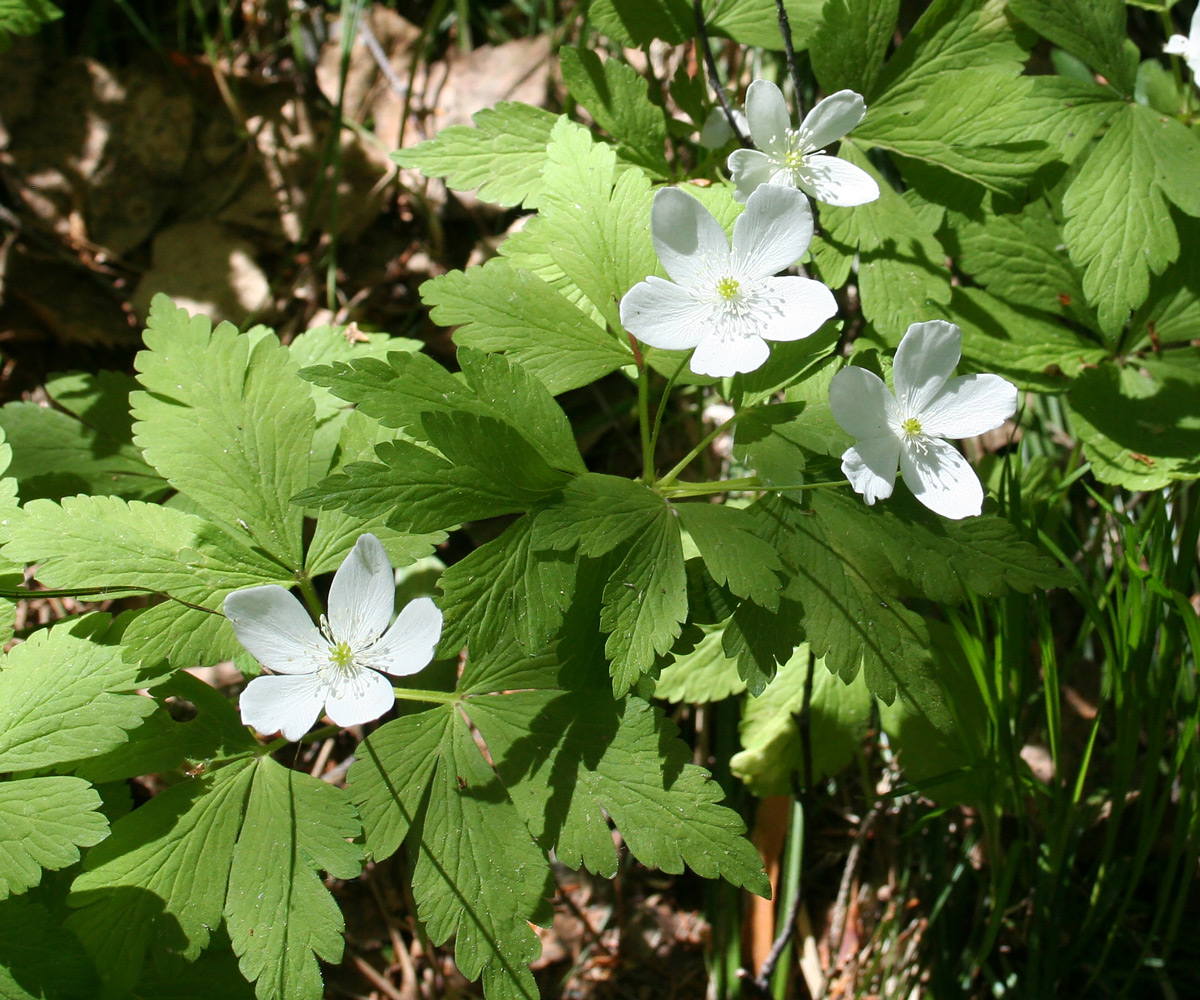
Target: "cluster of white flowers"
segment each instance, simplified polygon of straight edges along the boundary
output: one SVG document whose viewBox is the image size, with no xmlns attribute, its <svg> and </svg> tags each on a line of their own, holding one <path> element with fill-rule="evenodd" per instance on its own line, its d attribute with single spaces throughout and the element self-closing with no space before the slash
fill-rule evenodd
<svg viewBox="0 0 1200 1000">
<path fill-rule="evenodd" d="M 757 370 L 769 357 L 768 342 L 807 338 L 837 313 L 830 289 L 810 278 L 776 275 L 804 256 L 814 233 L 809 197 L 839 207 L 855 207 L 879 198 L 879 186 L 865 170 L 821 151 L 853 130 L 867 113 L 862 96 L 846 89 L 821 100 L 795 129 L 780 88 L 760 79 L 748 88 L 744 120 L 739 118 L 758 148 L 734 150 L 727 160 L 737 199 L 747 206 L 735 223 L 731 246 L 722 227 L 697 199 L 677 188 L 661 188 L 654 197 L 650 234 L 668 280 L 652 276 L 634 286 L 620 301 L 620 319 L 626 330 L 648 345 L 670 350 L 693 350 L 689 365 L 696 374 L 721 377 Z M 870 504 L 891 494 L 898 466 L 914 495 L 929 508 L 952 519 L 980 513 L 983 489 L 966 460 L 945 438 L 974 436 L 999 426 L 1016 411 L 1016 388 L 995 374 L 949 379 L 960 358 L 961 332 L 949 322 L 914 323 L 898 347 L 893 370 L 896 396 L 874 375 L 859 367 L 845 368 L 832 381 L 830 400 L 834 417 L 858 442 L 844 453 L 842 466 L 853 488 Z M 720 146 L 732 133 L 710 119 L 701 140 L 707 145 Z"/>
</svg>

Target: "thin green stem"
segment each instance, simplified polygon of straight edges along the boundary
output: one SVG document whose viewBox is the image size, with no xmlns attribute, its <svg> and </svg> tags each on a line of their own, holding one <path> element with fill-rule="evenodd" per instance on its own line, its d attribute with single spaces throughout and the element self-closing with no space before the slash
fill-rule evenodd
<svg viewBox="0 0 1200 1000">
<path fill-rule="evenodd" d="M 683 470 L 697 457 L 705 451 L 716 438 L 730 427 L 746 413 L 750 408 L 738 412 L 715 428 L 700 441 L 680 462 L 658 481 L 658 487 L 669 487 Z"/>
<path fill-rule="evenodd" d="M 668 403 L 671 392 L 683 369 L 690 359 L 690 353 L 685 356 L 670 377 L 663 392 L 660 403 L 655 413 L 649 446 L 649 450 L 652 456 L 656 453 L 662 419 Z"/>
<path fill-rule="evenodd" d="M 400 700 L 426 702 L 445 704 L 452 704 L 459 701 L 459 695 L 455 692 L 439 691 L 423 689 L 417 689 L 394 686 L 393 690 L 396 698 Z"/>
<path fill-rule="evenodd" d="M 798 484 L 782 486 L 764 482 L 757 476 L 717 481 L 685 483 L 663 487 L 660 481 L 659 490 L 666 498 L 710 495 L 735 491 L 790 492 L 842 487 L 850 485 L 848 480 Z"/>
<path fill-rule="evenodd" d="M 324 609 L 311 579 L 305 571 L 300 571 L 295 574 L 304 601 L 313 618 L 319 621 L 324 613 Z"/>
<path fill-rule="evenodd" d="M 292 742 L 296 742 L 300 744 L 309 744 L 323 740 L 340 732 L 342 728 L 335 724 L 329 724 L 302 736 L 298 741 L 291 741 L 282 736 L 260 747 L 255 753 L 259 756 L 265 756 L 273 753 Z"/>
<path fill-rule="evenodd" d="M 651 427 L 649 417 L 649 373 L 647 367 L 639 356 L 638 373 L 638 409 L 642 456 L 642 480 L 648 484 L 654 483 L 654 464 L 653 443 L 651 439 Z"/>
</svg>

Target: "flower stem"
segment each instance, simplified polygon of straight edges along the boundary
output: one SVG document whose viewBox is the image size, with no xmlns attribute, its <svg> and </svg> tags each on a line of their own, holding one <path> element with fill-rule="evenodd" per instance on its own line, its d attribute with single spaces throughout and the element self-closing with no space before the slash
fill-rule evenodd
<svg viewBox="0 0 1200 1000">
<path fill-rule="evenodd" d="M 314 620 L 319 621 L 324 612 L 324 610 L 311 579 L 306 571 L 300 570 L 295 575 L 304 601 Z"/>
<path fill-rule="evenodd" d="M 423 689 L 416 689 L 394 686 L 395 697 L 400 700 L 427 702 L 445 704 L 451 704 L 459 701 L 459 695 L 455 692 L 439 691 Z"/>
<path fill-rule="evenodd" d="M 848 480 L 787 485 L 781 486 L 764 482 L 757 476 L 718 481 L 687 483 L 664 486 L 660 483 L 659 488 L 667 498 L 677 497 L 700 496 L 736 491 L 787 492 L 839 487 L 851 485 Z"/>
<path fill-rule="evenodd" d="M 649 415 L 649 372 L 647 366 L 641 365 L 638 369 L 638 408 L 643 470 L 642 478 L 645 483 L 650 484 L 654 483 L 654 456 Z"/>
<path fill-rule="evenodd" d="M 677 477 L 696 457 L 703 453 L 714 440 L 723 432 L 734 424 L 749 408 L 738 412 L 715 428 L 708 434 L 673 468 L 656 483 L 660 487 L 669 487 Z"/>
<path fill-rule="evenodd" d="M 308 744 L 320 741 L 341 731 L 342 727 L 335 724 L 330 724 L 306 734 L 297 741 L 290 741 L 285 737 L 281 736 L 267 744 L 261 746 L 255 753 L 259 756 L 263 756 L 271 754 L 292 742 L 296 742 L 300 744 Z"/>
<path fill-rule="evenodd" d="M 798 68 L 793 44 L 789 18 L 785 7 L 784 0 L 776 0 L 778 24 L 784 47 L 786 63 L 793 85 L 797 117 L 803 119 L 803 113 L 802 102 L 803 98 L 802 83 Z"/>
<path fill-rule="evenodd" d="M 682 360 L 670 377 L 663 392 L 661 400 L 655 414 L 649 445 L 649 450 L 652 455 L 656 454 L 658 440 L 664 413 L 672 390 L 683 369 L 690 359 L 690 351 Z"/>
</svg>

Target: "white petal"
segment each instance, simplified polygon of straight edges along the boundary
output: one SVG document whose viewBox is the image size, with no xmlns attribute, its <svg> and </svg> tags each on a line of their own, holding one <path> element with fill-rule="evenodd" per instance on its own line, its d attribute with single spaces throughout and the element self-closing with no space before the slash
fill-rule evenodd
<svg viewBox="0 0 1200 1000">
<path fill-rule="evenodd" d="M 900 450 L 900 442 L 891 435 L 861 440 L 854 446 L 843 453 L 841 467 L 854 490 L 862 495 L 865 503 L 872 505 L 878 499 L 886 499 L 892 495 Z"/>
<path fill-rule="evenodd" d="M 926 407 L 919 419 L 923 432 L 928 435 L 947 438 L 967 438 L 982 434 L 999 426 L 1016 411 L 1018 395 L 1016 387 L 998 375 L 990 374 L 977 374 L 951 379 L 940 394 Z"/>
<path fill-rule="evenodd" d="M 1189 27 L 1190 40 L 1200 46 L 1200 6 L 1198 6 L 1194 12 Z"/>
<path fill-rule="evenodd" d="M 783 276 L 765 279 L 765 284 L 774 308 L 764 316 L 763 326 L 759 333 L 765 340 L 788 341 L 801 339 L 812 334 L 837 313 L 837 303 L 831 291 L 819 281 L 797 276 Z"/>
<path fill-rule="evenodd" d="M 685 286 L 694 287 L 703 283 L 714 270 L 725 270 L 729 257 L 729 241 L 723 228 L 697 199 L 677 188 L 667 187 L 659 190 L 654 196 L 651 219 L 651 232 L 654 245 L 663 267 L 671 279 Z"/>
<path fill-rule="evenodd" d="M 722 107 L 714 107 L 705 120 L 699 141 L 702 146 L 709 149 L 718 149 L 724 146 L 734 138 L 734 131 Z M 748 135 L 748 123 L 744 114 L 736 108 L 733 112 L 733 118 L 743 136 Z"/>
<path fill-rule="evenodd" d="M 620 305 L 620 320 L 625 329 L 640 340 L 653 346 L 669 350 L 689 349 L 696 346 L 714 320 L 712 306 L 699 300 L 689 289 L 652 275 L 633 287 L 622 299 Z"/>
<path fill-rule="evenodd" d="M 280 731 L 290 741 L 298 740 L 306 733 L 321 714 L 324 706 L 326 687 L 316 675 L 300 676 L 277 676 L 265 675 L 254 679 L 241 694 L 239 704 L 242 721 L 261 733 L 268 734 Z"/>
<path fill-rule="evenodd" d="M 731 263 L 734 275 L 740 280 L 755 280 L 775 274 L 799 260 L 810 245 L 813 232 L 813 216 L 807 197 L 792 187 L 781 187 L 768 184 L 759 186 L 748 198 L 745 211 L 736 220 L 733 233 Z"/>
<path fill-rule="evenodd" d="M 756 336 L 726 339 L 713 335 L 701 340 L 690 360 L 691 370 L 696 374 L 720 377 L 753 371 L 760 367 L 769 358 L 769 348 L 763 340 Z"/>
<path fill-rule="evenodd" d="M 1175 55 L 1186 55 L 1188 51 L 1189 40 L 1188 37 L 1180 34 L 1173 34 L 1168 39 L 1163 48 L 1164 53 Z M 1200 13 L 1200 6 L 1196 10 Z"/>
<path fill-rule="evenodd" d="M 898 443 L 893 429 L 899 422 L 895 399 L 882 380 L 872 372 L 857 366 L 849 366 L 837 372 L 830 383 L 829 402 L 833 416 L 843 430 L 860 441 L 890 435 Z M 893 456 L 891 464 L 894 472 L 897 456 Z"/>
<path fill-rule="evenodd" d="M 731 152 L 727 160 L 727 168 L 736 186 L 734 197 L 736 201 L 744 203 L 759 186 L 773 183 L 777 177 L 783 176 L 786 182 L 790 184 L 790 178 L 779 163 L 768 154 L 753 149 L 738 149 Z"/>
<path fill-rule="evenodd" d="M 756 80 L 749 85 L 745 106 L 751 137 L 760 150 L 781 155 L 787 152 L 788 144 L 787 132 L 791 127 L 791 115 L 780 88 L 770 81 Z"/>
<path fill-rule="evenodd" d="M 223 610 L 242 646 L 262 664 L 273 671 L 284 674 L 305 674 L 317 670 L 328 657 L 328 645 L 298 600 L 280 585 L 267 585 L 236 591 L 226 597 Z"/>
<path fill-rule="evenodd" d="M 395 604 L 395 576 L 388 557 L 380 541 L 372 533 L 362 534 L 335 574 L 329 593 L 328 618 L 330 629 L 335 639 L 357 649 L 373 641 L 387 629 Z"/>
<path fill-rule="evenodd" d="M 817 200 L 838 207 L 853 207 L 879 199 L 880 191 L 877 183 L 868 173 L 853 164 L 839 158 L 822 154 L 809 154 L 796 172 L 801 188 Z"/>
<path fill-rule="evenodd" d="M 822 149 L 846 135 L 861 121 L 867 111 L 863 98 L 854 91 L 846 89 L 835 93 L 818 102 L 803 120 L 800 129 L 801 150 L 806 153 Z"/>
<path fill-rule="evenodd" d="M 936 320 L 911 324 L 899 344 L 893 363 L 893 380 L 896 396 L 906 416 L 921 414 L 942 390 L 961 358 L 961 332 L 958 327 L 948 322 Z"/>
<path fill-rule="evenodd" d="M 967 461 L 949 442 L 935 438 L 922 438 L 923 450 L 910 446 L 902 449 L 900 457 L 901 470 L 905 483 L 920 502 L 934 512 L 953 520 L 980 514 L 984 493 L 977 476 Z"/>
<path fill-rule="evenodd" d="M 336 724 L 343 727 L 364 723 L 378 718 L 391 708 L 395 700 L 392 684 L 386 677 L 372 670 L 362 669 L 353 679 L 343 684 L 337 694 L 330 692 L 325 700 L 325 712 Z"/>
<path fill-rule="evenodd" d="M 407 604 L 391 627 L 378 642 L 355 658 L 364 665 L 397 676 L 405 676 L 417 673 L 431 661 L 442 632 L 443 614 L 430 598 L 418 598 Z"/>
</svg>

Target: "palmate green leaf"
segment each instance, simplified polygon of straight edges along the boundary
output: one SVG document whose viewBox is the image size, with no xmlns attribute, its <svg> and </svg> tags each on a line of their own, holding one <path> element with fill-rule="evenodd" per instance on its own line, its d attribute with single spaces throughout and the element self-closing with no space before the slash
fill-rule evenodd
<svg viewBox="0 0 1200 1000">
<path fill-rule="evenodd" d="M 541 279 L 498 257 L 481 266 L 448 273 L 423 283 L 420 290 L 423 301 L 431 308 L 430 319 L 443 326 L 458 326 L 453 338 L 458 345 L 485 351 L 503 351 L 556 394 L 590 383 L 632 361 L 630 351 L 591 317 Z"/>
<path fill-rule="evenodd" d="M 582 555 L 592 557 L 603 555 L 652 525 L 663 512 L 663 498 L 642 484 L 624 478 L 594 473 L 587 473 L 568 482 L 559 494 L 538 511 L 532 537 L 535 548 L 566 551 L 578 548 Z"/>
<path fill-rule="evenodd" d="M 531 544 L 538 532 L 541 513 L 522 518 L 495 539 L 480 546 L 445 571 L 438 582 L 445 596 L 439 603 L 447 619 L 440 647 L 445 655 L 454 655 L 463 646 L 485 653 L 509 635 L 531 652 L 544 648 L 559 629 L 573 593 L 575 578 L 574 560 L 566 554 Z"/>
<path fill-rule="evenodd" d="M 822 10 L 821 23 L 814 36 L 810 56 L 814 71 L 823 89 L 828 95 L 845 88 L 861 94 L 870 94 L 882 67 L 883 60 L 894 34 L 900 6 L 899 0 L 827 0 Z"/>
<path fill-rule="evenodd" d="M 687 652 L 673 652 L 673 661 L 662 669 L 654 687 L 655 698 L 674 703 L 705 703 L 718 701 L 746 690 L 746 683 L 739 674 L 737 660 L 727 655 L 722 646 L 724 625 L 701 626 L 704 636 Z"/>
<path fill-rule="evenodd" d="M 1200 478 L 1200 349 L 1186 348 L 1165 352 L 1159 357 L 1138 358 L 1133 364 L 1104 363 L 1081 373 L 1072 383 L 1068 398 L 1071 426 L 1084 445 L 1084 452 L 1097 479 L 1135 490 L 1159 489 L 1173 481 Z"/>
<path fill-rule="evenodd" d="M 743 45 L 782 51 L 784 44 L 778 26 L 776 0 L 722 0 L 713 6 L 707 23 L 711 34 L 729 38 Z M 798 51 L 808 47 L 820 20 L 824 0 L 785 0 L 794 47 Z"/>
<path fill-rule="evenodd" d="M 1147 299 L 1151 274 L 1160 274 L 1179 254 L 1180 245 L 1169 209 L 1170 201 L 1192 216 L 1200 216 L 1200 188 L 1188 181 L 1200 172 L 1200 140 L 1177 121 L 1134 103 L 1124 107 L 1111 118 L 1110 127 L 1092 151 L 1064 195 L 1064 236 L 1072 261 L 1083 270 L 1083 291 L 1097 308 L 1101 330 L 1114 342 L 1133 310 Z"/>
<path fill-rule="evenodd" d="M 1044 392 L 1059 392 L 1069 387 L 1068 379 L 1107 357 L 1109 352 L 1094 341 L 1089 341 L 1055 317 L 1032 310 L 1018 310 L 980 288 L 955 287 L 944 316 L 963 330 L 962 371 L 1000 374 L 1021 388 Z"/>
<path fill-rule="evenodd" d="M 439 945 L 455 935 L 455 961 L 467 978 L 478 978 L 490 965 L 499 981 L 487 991 L 491 997 L 502 983 L 501 994 L 537 997 L 527 965 L 540 953 L 540 946 L 527 921 L 538 915 L 547 893 L 548 865 L 501 784 L 482 757 L 466 723 L 455 706 L 446 706 L 386 723 L 365 740 L 347 778 L 348 791 L 363 818 L 368 847 L 377 859 L 387 857 L 407 838 L 414 865 L 412 886 L 418 914 L 433 941 Z"/>
<path fill-rule="evenodd" d="M 949 303 L 951 291 L 950 275 L 945 263 L 945 253 L 929 225 L 923 223 L 906 201 L 879 176 L 863 152 L 850 140 L 842 140 L 841 157 L 872 174 L 880 184 L 880 199 L 852 209 L 819 206 L 820 220 L 826 231 L 827 242 L 858 250 L 860 261 L 858 280 L 863 313 L 889 345 L 897 344 L 911 323 L 940 316 L 942 307 Z"/>
<path fill-rule="evenodd" d="M 690 764 L 690 752 L 662 713 L 640 699 L 615 700 L 606 684 L 576 689 L 560 686 L 555 656 L 526 657 L 514 643 L 503 644 L 469 659 L 460 679 L 457 701 L 389 722 L 366 738 L 348 776 L 348 790 L 359 808 L 369 849 L 379 860 L 406 843 L 414 865 L 413 887 L 418 913 L 436 944 L 456 933 L 456 960 L 467 977 L 483 974 L 487 996 L 537 996 L 525 966 L 540 950 L 527 922 L 545 918 L 549 849 L 569 864 L 587 863 L 608 874 L 615 870 L 616 856 L 605 813 L 612 817 L 638 860 L 678 872 L 685 863 L 706 876 L 721 877 L 763 893 L 768 888 L 756 853 L 741 836 L 744 828 L 737 814 L 717 804 L 722 790 L 703 770 Z M 482 755 L 472 729 L 483 736 L 494 771 Z"/>
<path fill-rule="evenodd" d="M 11 46 L 13 36 L 23 36 L 36 34 L 42 26 L 63 16 L 62 10 L 48 0 L 0 0 L 0 54 Z"/>
<path fill-rule="evenodd" d="M 1056 45 L 1077 56 L 1125 95 L 1132 95 L 1138 59 L 1136 49 L 1127 45 L 1126 6 L 1124 0 L 1010 0 L 1009 7 L 1015 15 Z"/>
<path fill-rule="evenodd" d="M 622 560 L 604 587 L 600 615 L 600 629 L 608 634 L 604 651 L 609 660 L 614 694 L 619 697 L 629 691 L 641 676 L 651 670 L 657 657 L 666 653 L 679 635 L 688 611 L 682 542 L 678 520 L 670 506 L 663 501 L 659 515 L 631 540 Z"/>
<path fill-rule="evenodd" d="M 240 648 L 220 610 L 225 597 L 234 590 L 269 583 L 294 584 L 294 576 L 212 523 L 170 508 L 112 497 L 79 496 L 56 504 L 47 500 L 33 501 L 8 521 L 6 556 L 25 562 L 39 562 L 38 579 L 48 586 L 71 588 L 97 587 L 159 593 L 175 598 L 139 612 L 125 633 L 126 646 L 150 666 L 163 657 L 176 666 L 187 667 L 234 656 Z"/>
<path fill-rule="evenodd" d="M 108 833 L 108 822 L 100 811 L 100 795 L 83 779 L 70 776 L 47 776 L 0 782 L 0 900 L 38 884 L 42 869 L 57 870 L 79 861 L 79 847 L 90 847 L 101 841 Z"/>
<path fill-rule="evenodd" d="M 888 62 L 876 82 L 873 93 L 867 94 L 868 102 L 885 97 L 890 101 L 917 96 L 944 74 L 986 66 L 997 68 L 1014 77 L 1022 72 L 1027 46 L 1015 31 L 1018 26 L 1008 9 L 1008 0 L 935 0 L 925 11 Z"/>
<path fill-rule="evenodd" d="M 807 644 L 801 644 L 760 696 L 746 700 L 739 727 L 743 749 L 730 759 L 730 771 L 747 785 L 755 796 L 786 795 L 793 793 L 792 775 L 804 775 L 804 753 L 796 716 L 803 706 L 805 684 L 811 671 L 813 677 L 809 717 L 814 779 L 837 773 L 859 751 L 871 717 L 873 701 L 860 672 L 849 684 L 827 670 L 822 662 L 813 658 Z"/>
<path fill-rule="evenodd" d="M 589 9 L 589 19 L 598 31 L 625 45 L 644 46 L 657 39 L 672 44 L 679 44 L 697 36 L 691 0 L 594 0 Z M 744 45 L 780 50 L 784 47 L 778 29 L 774 0 L 705 0 L 703 8 L 709 33 L 730 38 Z M 796 50 L 805 49 L 819 19 L 823 0 L 785 0 Z"/>
<path fill-rule="evenodd" d="M 0 902 L 0 996 L 7 1000 L 96 1000 L 99 984 L 95 971 L 79 942 L 62 928 L 45 907 L 18 898 Z"/>
<path fill-rule="evenodd" d="M 629 65 L 614 59 L 602 61 L 594 51 L 580 47 L 564 47 L 559 50 L 563 79 L 571 96 L 591 114 L 597 125 L 618 141 L 626 159 L 664 178 L 670 172 L 665 157 L 667 121 L 663 106 L 652 101 L 647 80 Z"/>
<path fill-rule="evenodd" d="M 138 668 L 123 660 L 119 646 L 95 641 L 108 626 L 108 615 L 92 615 L 78 621 L 36 631 L 0 660 L 0 773 L 37 770 L 102 754 L 126 740 L 128 731 L 136 728 L 155 708 L 153 700 L 133 693 L 143 682 Z"/>
<path fill-rule="evenodd" d="M 319 1000 L 325 994 L 316 958 L 336 964 L 342 958 L 344 922 L 341 911 L 320 880 L 317 868 L 341 879 L 357 877 L 361 869 L 361 849 L 349 842 L 359 834 L 359 823 L 346 796 L 334 786 L 261 757 L 254 766 L 254 776 L 238 840 L 234 848 L 224 911 L 229 934 L 244 977 L 255 982 L 258 1000 Z"/>
<path fill-rule="evenodd" d="M 148 949 L 165 949 L 193 959 L 207 946 L 211 932 L 221 921 L 233 851 L 256 766 L 251 760 L 243 760 L 172 787 L 116 822 L 109 838 L 88 853 L 82 874 L 73 883 L 69 904 L 78 909 L 66 921 L 92 957 L 113 996 L 137 983 Z"/>
<path fill-rule="evenodd" d="M 548 160 L 543 175 L 543 187 L 538 224 L 510 237 L 501 253 L 547 251 L 568 280 L 575 285 L 615 331 L 620 329 L 618 303 L 627 291 L 657 269 L 658 261 L 649 234 L 651 199 L 650 179 L 638 169 L 628 169 L 618 174 L 616 153 L 611 146 L 596 142 L 584 127 L 564 120 L 555 126 L 547 151 Z"/>
<path fill-rule="evenodd" d="M 773 611 L 778 608 L 783 566 L 773 548 L 756 535 L 754 519 L 743 510 L 723 504 L 699 503 L 684 503 L 673 507 L 700 553 L 708 570 L 717 583 L 727 587 L 732 593 Z"/>
<path fill-rule="evenodd" d="M 15 453 L 9 472 L 19 483 L 23 501 L 46 497 L 55 499 L 80 493 L 110 494 L 132 499 L 157 500 L 170 490 L 169 484 L 143 460 L 140 451 L 132 445 L 132 424 L 128 404 L 129 390 L 137 387 L 133 379 L 118 372 L 101 372 L 95 375 L 79 373 L 57 376 L 46 381 L 45 391 L 57 408 L 19 401 L 0 407 L 0 425 Z"/>
<path fill-rule="evenodd" d="M 448 187 L 459 192 L 478 188 L 477 195 L 481 200 L 507 207 L 522 204 L 527 208 L 537 208 L 541 186 L 541 173 L 546 160 L 546 148 L 552 130 L 561 117 L 537 107 L 517 102 L 500 102 L 495 107 L 483 109 L 471 117 L 475 127 L 458 125 L 443 129 L 435 137 L 409 149 L 396 151 L 391 156 L 400 166 L 420 170 L 425 176 L 445 178 Z"/>
<path fill-rule="evenodd" d="M 333 786 L 279 765 L 266 756 L 248 756 L 170 788 L 116 822 L 109 837 L 89 853 L 67 901 L 77 910 L 67 921 L 92 956 L 107 986 L 106 996 L 115 996 L 137 983 L 148 952 L 165 950 L 192 960 L 206 947 L 224 915 L 244 975 L 256 977 L 258 1000 L 319 1000 L 323 992 L 313 952 L 336 961 L 340 954 L 340 914 L 315 873 L 318 867 L 344 879 L 359 873 L 361 851 L 349 842 L 360 830 L 349 801 Z"/>
<path fill-rule="evenodd" d="M 1151 290 L 1146 303 L 1134 317 L 1129 334 L 1122 345 L 1125 351 L 1156 349 L 1154 345 L 1174 345 L 1200 338 L 1200 220 L 1176 216 L 1181 247 L 1179 258 L 1151 282 Z"/>
<path fill-rule="evenodd" d="M 273 334 L 253 340 L 226 323 L 214 330 L 206 317 L 191 317 L 161 294 L 153 300 L 144 339 L 148 348 L 134 359 L 144 391 L 130 396 L 135 423 L 135 440 L 149 462 L 177 488 L 225 523 L 242 527 L 261 546 L 293 570 L 301 567 L 301 510 L 290 503 L 290 498 L 308 485 L 308 457 L 315 427 L 314 404 L 296 376 L 298 366 Z"/>
</svg>

